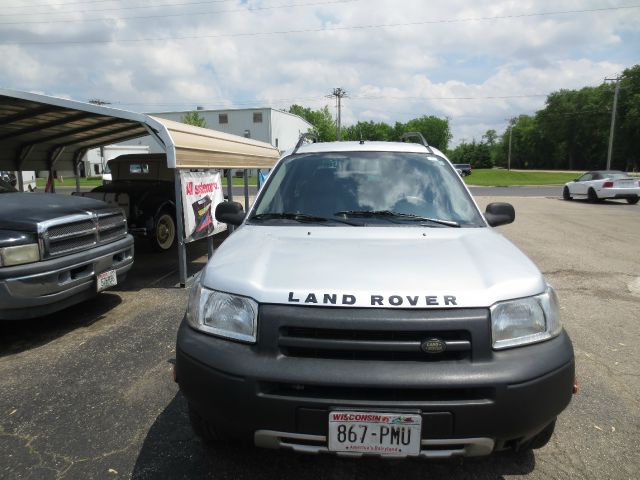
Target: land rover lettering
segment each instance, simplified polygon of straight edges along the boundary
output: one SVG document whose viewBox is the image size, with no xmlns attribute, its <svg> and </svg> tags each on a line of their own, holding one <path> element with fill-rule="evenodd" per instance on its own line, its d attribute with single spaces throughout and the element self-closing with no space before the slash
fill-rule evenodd
<svg viewBox="0 0 640 480">
<path fill-rule="evenodd" d="M 456 296 L 452 295 L 434 296 L 436 295 L 390 295 L 386 296 L 382 295 L 373 294 L 368 297 L 370 300 L 367 306 L 380 307 L 422 307 L 445 306 L 457 306 L 457 301 Z M 359 306 L 362 296 L 358 296 L 349 294 L 325 293 L 316 293 L 312 292 L 299 294 L 292 291 L 288 292 L 287 302 L 293 303 L 312 304 L 334 305 L 349 306 Z"/>
</svg>

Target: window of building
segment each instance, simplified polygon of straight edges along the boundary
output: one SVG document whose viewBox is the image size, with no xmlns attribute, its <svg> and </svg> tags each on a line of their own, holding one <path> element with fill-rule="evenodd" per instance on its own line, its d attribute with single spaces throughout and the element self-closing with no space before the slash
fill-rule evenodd
<svg viewBox="0 0 640 480">
<path fill-rule="evenodd" d="M 228 115 L 226 114 L 219 114 L 218 116 L 219 124 L 228 124 Z"/>
<path fill-rule="evenodd" d="M 254 112 L 253 115 L 253 123 L 262 123 L 263 119 L 262 112 Z"/>
</svg>

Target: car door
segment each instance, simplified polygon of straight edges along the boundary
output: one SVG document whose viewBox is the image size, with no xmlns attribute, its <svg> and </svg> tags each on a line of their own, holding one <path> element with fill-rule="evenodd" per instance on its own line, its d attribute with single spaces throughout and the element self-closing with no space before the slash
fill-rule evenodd
<svg viewBox="0 0 640 480">
<path fill-rule="evenodd" d="M 570 189 L 573 195 L 586 195 L 591 182 L 593 177 L 593 172 L 588 172 L 577 179 L 573 184 Z"/>
</svg>

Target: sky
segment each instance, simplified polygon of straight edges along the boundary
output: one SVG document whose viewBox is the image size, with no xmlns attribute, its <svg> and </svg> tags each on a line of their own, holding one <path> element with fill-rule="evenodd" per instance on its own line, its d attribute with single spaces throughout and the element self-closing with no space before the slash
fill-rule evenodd
<svg viewBox="0 0 640 480">
<path fill-rule="evenodd" d="M 0 15 L 0 87 L 86 101 L 94 98 L 109 102 L 115 107 L 142 112 L 183 111 L 201 106 L 208 109 L 267 107 L 286 109 L 295 103 L 316 109 L 328 105 L 335 115 L 334 100 L 327 96 L 338 86 L 347 92 L 342 111 L 343 126 L 362 121 L 403 122 L 426 114 L 449 118 L 453 136 L 452 146 L 480 138 L 490 128 L 502 133 L 511 117 L 533 113 L 544 106 L 547 94 L 554 91 L 598 85 L 640 62 L 640 0 L 626 0 L 446 1 L 399 0 L 3 0 Z"/>
</svg>

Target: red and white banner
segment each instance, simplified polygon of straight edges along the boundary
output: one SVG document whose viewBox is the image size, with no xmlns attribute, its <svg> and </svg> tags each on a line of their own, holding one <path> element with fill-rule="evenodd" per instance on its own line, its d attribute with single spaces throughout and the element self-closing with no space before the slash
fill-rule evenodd
<svg viewBox="0 0 640 480">
<path fill-rule="evenodd" d="M 185 235 L 185 242 L 190 242 L 213 235 L 226 229 L 226 224 L 218 223 L 215 219 L 215 207 L 224 200 L 221 181 L 221 176 L 219 172 L 196 172 L 180 171 Z"/>
</svg>

